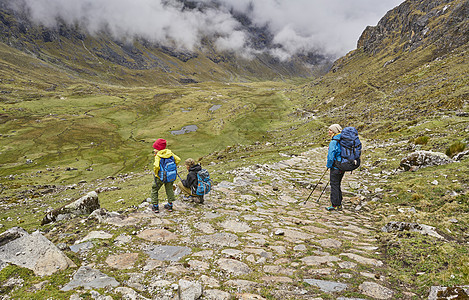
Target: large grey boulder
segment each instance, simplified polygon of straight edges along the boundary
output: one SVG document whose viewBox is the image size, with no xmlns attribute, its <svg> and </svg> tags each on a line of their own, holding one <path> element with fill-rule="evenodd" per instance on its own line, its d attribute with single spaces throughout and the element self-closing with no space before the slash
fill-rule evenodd
<svg viewBox="0 0 469 300">
<path fill-rule="evenodd" d="M 48 276 L 65 269 L 69 267 L 76 267 L 76 265 L 51 242 L 38 231 L 29 234 L 21 228 L 14 227 L 0 235 L 0 262 L 14 264 L 32 270 L 37 276 Z"/>
<path fill-rule="evenodd" d="M 455 162 L 444 153 L 428 151 L 417 151 L 412 153 L 406 157 L 401 160 L 400 165 L 405 171 L 409 171 L 412 168 L 422 168 L 432 166 L 437 166 Z"/>
<path fill-rule="evenodd" d="M 77 200 L 65 205 L 50 212 L 44 217 L 42 221 L 42 225 L 43 225 L 70 217 L 70 216 L 87 215 L 100 208 L 100 204 L 98 198 L 98 194 L 94 191 L 92 191 Z"/>
</svg>

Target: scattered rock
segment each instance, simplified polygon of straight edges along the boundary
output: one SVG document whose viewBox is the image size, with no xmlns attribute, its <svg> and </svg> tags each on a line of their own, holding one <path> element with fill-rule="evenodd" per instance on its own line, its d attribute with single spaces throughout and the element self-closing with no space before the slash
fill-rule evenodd
<svg viewBox="0 0 469 300">
<path fill-rule="evenodd" d="M 440 239 L 444 239 L 444 237 L 437 233 L 435 228 L 431 226 L 416 223 L 398 222 L 389 222 L 388 224 L 384 226 L 381 230 L 384 232 L 389 232 L 402 231 L 406 230 L 414 232 L 418 232 L 422 234 L 426 234 Z"/>
<path fill-rule="evenodd" d="M 459 161 L 468 157 L 469 155 L 469 150 L 467 150 L 462 152 L 461 152 L 455 155 L 452 159 L 456 161 Z"/>
<path fill-rule="evenodd" d="M 469 299 L 469 286 L 464 286 L 445 287 L 439 286 L 432 286 L 430 290 L 430 293 L 428 297 L 428 300 L 451 299 Z"/>
<path fill-rule="evenodd" d="M 408 171 L 414 166 L 422 168 L 432 166 L 437 166 L 455 162 L 444 153 L 427 151 L 418 151 L 413 153 L 401 160 L 400 165 L 406 171 Z"/>
</svg>

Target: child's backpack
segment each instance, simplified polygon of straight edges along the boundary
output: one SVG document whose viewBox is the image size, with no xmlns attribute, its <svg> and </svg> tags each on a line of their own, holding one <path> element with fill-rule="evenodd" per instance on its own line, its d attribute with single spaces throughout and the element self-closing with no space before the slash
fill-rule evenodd
<svg viewBox="0 0 469 300">
<path fill-rule="evenodd" d="M 197 172 L 197 176 L 198 182 L 195 193 L 201 196 L 206 194 L 210 192 L 211 188 L 211 182 L 210 178 L 209 173 L 206 169 L 201 169 L 201 170 Z"/>
<path fill-rule="evenodd" d="M 175 162 L 174 156 L 172 156 L 168 158 L 160 158 L 160 168 L 158 174 L 158 176 L 164 184 L 165 183 L 172 182 L 176 180 L 177 176 L 177 166 Z"/>
<path fill-rule="evenodd" d="M 354 127 L 346 127 L 341 131 L 341 135 L 338 141 L 340 145 L 341 149 L 341 161 L 335 161 L 334 166 L 343 171 L 351 171 L 357 169 L 360 165 L 360 160 L 362 145 L 359 139 L 357 129 Z"/>
</svg>

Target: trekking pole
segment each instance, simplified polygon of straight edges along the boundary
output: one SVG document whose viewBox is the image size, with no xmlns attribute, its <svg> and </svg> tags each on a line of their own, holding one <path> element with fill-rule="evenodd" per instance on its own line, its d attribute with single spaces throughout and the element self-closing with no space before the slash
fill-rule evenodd
<svg viewBox="0 0 469 300">
<path fill-rule="evenodd" d="M 320 179 L 315 186 L 308 197 L 304 202 L 304 206 L 306 203 L 309 199 L 319 184 L 323 178 L 326 173 L 327 173 L 328 169 L 327 168 L 323 174 Z"/>
<path fill-rule="evenodd" d="M 325 191 L 330 181 L 328 181 L 325 186 L 319 197 L 316 202 L 319 203 L 320 198 L 321 198 Z"/>
</svg>

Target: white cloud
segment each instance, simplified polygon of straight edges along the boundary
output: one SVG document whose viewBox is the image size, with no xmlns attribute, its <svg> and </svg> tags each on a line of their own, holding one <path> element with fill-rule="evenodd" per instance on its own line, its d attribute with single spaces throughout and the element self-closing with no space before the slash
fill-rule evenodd
<svg viewBox="0 0 469 300">
<path fill-rule="evenodd" d="M 402 0 L 280 0 L 218 0 L 218 5 L 214 5 L 212 0 L 194 0 L 193 3 L 206 3 L 205 9 L 183 9 L 183 4 L 177 0 L 16 0 L 11 2 L 13 6 L 24 6 L 28 8 L 34 21 L 53 28 L 59 18 L 70 24 L 77 24 L 85 28 L 91 33 L 96 33 L 105 28 L 117 38 L 141 37 L 164 44 L 175 45 L 182 48 L 191 49 L 200 45 L 203 36 L 215 36 L 217 46 L 221 49 L 247 53 L 254 50 L 247 47 L 247 33 L 242 31 L 240 24 L 229 11 L 240 12 L 247 15 L 253 24 L 267 27 L 274 38 L 274 42 L 283 47 L 269 51 L 277 53 L 279 58 L 285 58 L 294 53 L 321 49 L 327 56 L 338 57 L 355 48 L 357 40 L 367 25 L 375 25 L 386 12 L 401 3 Z"/>
</svg>

